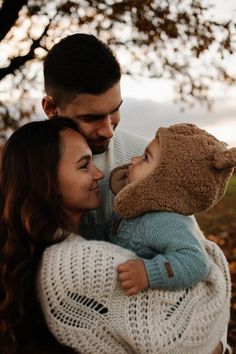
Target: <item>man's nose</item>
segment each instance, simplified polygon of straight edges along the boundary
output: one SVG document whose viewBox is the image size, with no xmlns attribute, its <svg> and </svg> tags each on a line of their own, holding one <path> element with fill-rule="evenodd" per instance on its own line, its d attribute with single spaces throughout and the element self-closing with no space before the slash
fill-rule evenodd
<svg viewBox="0 0 236 354">
<path fill-rule="evenodd" d="M 113 136 L 114 126 L 111 115 L 109 114 L 102 120 L 101 125 L 98 131 L 99 135 L 104 137 L 108 139 L 112 138 Z"/>
</svg>

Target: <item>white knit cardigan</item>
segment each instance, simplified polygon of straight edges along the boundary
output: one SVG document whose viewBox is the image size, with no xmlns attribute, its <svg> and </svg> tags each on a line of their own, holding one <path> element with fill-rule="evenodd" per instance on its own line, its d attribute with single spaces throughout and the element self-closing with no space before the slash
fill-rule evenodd
<svg viewBox="0 0 236 354">
<path fill-rule="evenodd" d="M 37 290 L 39 301 L 49 329 L 60 342 L 73 348 L 80 354 L 159 354 L 211 354 L 223 335 L 229 319 L 230 299 L 230 277 L 227 262 L 222 252 L 217 245 L 210 241 L 204 241 L 207 251 L 214 262 L 207 280 L 190 289 L 175 292 L 150 289 L 142 292 L 135 296 L 128 297 L 120 287 L 117 277 L 116 268 L 118 264 L 135 257 L 134 253 L 109 243 L 96 241 L 87 241 L 76 235 L 71 235 L 68 239 L 58 244 L 48 247 L 44 252 L 37 276 Z"/>
</svg>

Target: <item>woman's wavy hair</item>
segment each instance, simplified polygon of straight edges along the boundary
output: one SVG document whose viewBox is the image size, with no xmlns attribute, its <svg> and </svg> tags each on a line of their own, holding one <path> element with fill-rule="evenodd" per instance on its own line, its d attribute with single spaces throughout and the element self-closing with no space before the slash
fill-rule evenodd
<svg viewBox="0 0 236 354">
<path fill-rule="evenodd" d="M 68 230 L 68 219 L 61 205 L 58 189 L 58 165 L 61 153 L 60 132 L 68 128 L 78 131 L 77 125 L 69 118 L 57 116 L 49 120 L 28 123 L 17 130 L 9 139 L 3 148 L 1 155 L 0 180 L 0 350 L 1 354 L 73 353 L 70 349 L 59 344 L 46 328 L 37 300 L 37 296 L 35 292 L 35 278 L 38 264 L 41 256 L 46 247 L 67 237 L 66 231 L 61 231 L 60 239 L 52 237 L 58 229 L 63 230 Z"/>
</svg>

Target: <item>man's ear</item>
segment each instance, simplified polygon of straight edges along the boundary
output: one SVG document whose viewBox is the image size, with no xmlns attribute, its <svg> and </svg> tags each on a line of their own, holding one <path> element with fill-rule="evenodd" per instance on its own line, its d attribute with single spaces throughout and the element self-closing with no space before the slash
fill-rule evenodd
<svg viewBox="0 0 236 354">
<path fill-rule="evenodd" d="M 54 101 L 54 99 L 50 96 L 44 96 L 42 100 L 42 106 L 44 111 L 48 117 L 49 118 L 50 118 L 55 115 L 57 115 L 59 114 L 59 110 L 58 107 Z"/>
</svg>

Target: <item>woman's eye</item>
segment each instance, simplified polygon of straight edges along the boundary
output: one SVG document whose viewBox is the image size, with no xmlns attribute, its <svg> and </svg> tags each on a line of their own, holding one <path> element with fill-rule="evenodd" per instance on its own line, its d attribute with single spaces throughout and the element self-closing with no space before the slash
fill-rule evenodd
<svg viewBox="0 0 236 354">
<path fill-rule="evenodd" d="M 86 169 L 87 171 L 88 167 L 88 163 L 87 163 L 83 165 L 79 168 L 82 169 Z"/>
</svg>

